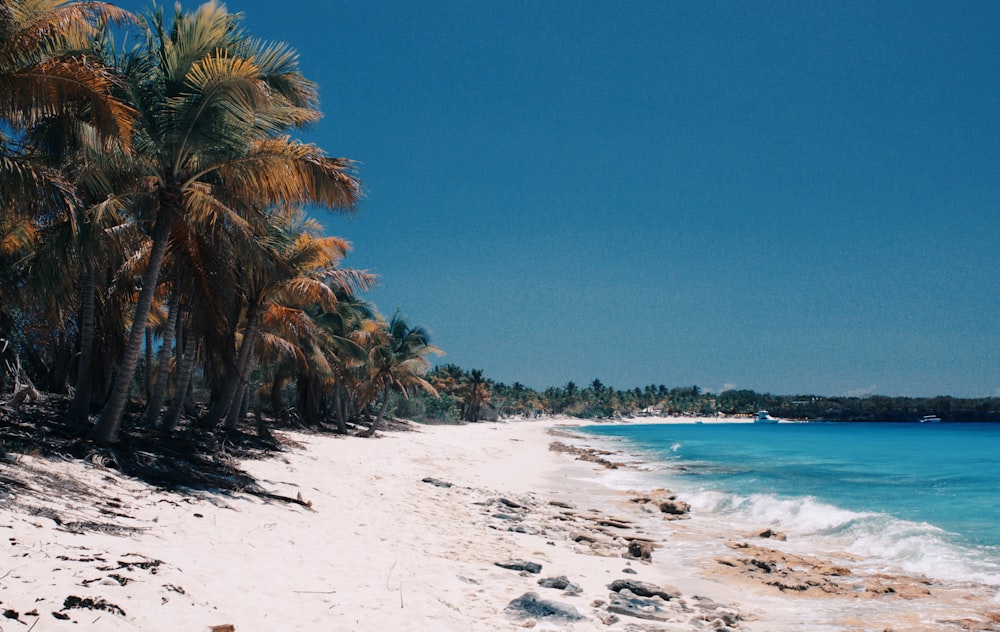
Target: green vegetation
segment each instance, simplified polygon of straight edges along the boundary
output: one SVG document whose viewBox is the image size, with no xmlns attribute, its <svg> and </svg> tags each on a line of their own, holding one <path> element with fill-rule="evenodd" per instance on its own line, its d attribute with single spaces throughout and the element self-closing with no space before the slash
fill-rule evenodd
<svg viewBox="0 0 1000 632">
<path fill-rule="evenodd" d="M 758 410 L 769 410 L 772 416 L 800 420 L 855 421 L 916 421 L 925 416 L 935 415 L 944 421 L 1000 421 L 1000 398 L 963 399 L 950 397 L 916 398 L 876 396 L 862 397 L 832 397 L 809 395 L 782 396 L 745 390 L 729 390 L 716 394 L 702 391 L 698 386 L 668 388 L 663 385 L 650 385 L 621 390 L 604 385 L 598 378 L 582 388 L 572 382 L 538 392 L 519 383 L 508 385 L 480 378 L 481 388 L 489 396 L 480 403 L 480 417 L 487 419 L 509 416 L 531 417 L 545 415 L 565 415 L 574 417 L 616 419 L 645 416 L 754 416 Z M 464 395 L 472 383 L 472 375 L 453 365 L 434 368 L 427 378 L 443 392 L 451 393 L 455 403 L 448 412 L 451 419 L 469 419 L 463 412 Z M 442 418 L 439 413 L 430 414 L 430 402 L 416 402 L 400 411 L 411 414 L 418 413 L 422 404 L 428 410 L 427 417 Z"/>
<path fill-rule="evenodd" d="M 300 73 L 296 53 L 285 45 L 253 38 L 223 6 L 211 1 L 192 11 L 154 9 L 142 18 L 101 2 L 69 3 L 57 0 L 0 0 L 0 388 L 8 409 L 19 410 L 30 400 L 48 401 L 78 440 L 114 446 L 124 435 L 167 438 L 179 433 L 235 432 L 252 417 L 261 436 L 268 436 L 263 411 L 288 422 L 373 434 L 389 415 L 442 423 L 549 414 L 610 418 L 648 414 L 747 415 L 764 408 L 783 418 L 911 420 L 927 415 L 972 421 L 1000 419 L 1000 400 L 784 397 L 741 391 L 708 394 L 695 387 L 646 386 L 621 391 L 597 380 L 536 391 L 518 383 L 509 386 L 449 363 L 428 372 L 435 349 L 426 331 L 397 316 L 387 319 L 358 296 L 375 282 L 373 275 L 341 265 L 350 247 L 344 239 L 326 235 L 304 206 L 350 214 L 363 195 L 353 162 L 296 139 L 293 134 L 320 118 L 316 86 Z"/>
<path fill-rule="evenodd" d="M 66 419 L 97 444 L 116 444 L 131 425 L 170 435 L 185 418 L 203 430 L 232 429 L 266 402 L 274 414 L 312 425 L 334 418 L 341 433 L 354 421 L 370 420 L 369 435 L 381 423 L 390 395 L 434 388 L 422 378 L 434 349 L 425 331 L 397 316 L 388 321 L 355 295 L 375 283 L 371 274 L 341 266 L 350 245 L 304 215 L 304 205 L 351 213 L 362 195 L 352 160 L 329 157 L 322 149 L 295 139 L 294 132 L 320 119 L 316 86 L 299 72 L 297 54 L 285 45 L 252 38 L 220 3 L 207 2 L 193 11 L 153 9 L 141 19 L 105 3 L 68 3 L 55 0 L 0 0 L 0 347 L 3 357 L 0 385 L 15 410 L 28 400 L 63 394 Z M 134 45 L 117 49 L 115 35 Z"/>
</svg>

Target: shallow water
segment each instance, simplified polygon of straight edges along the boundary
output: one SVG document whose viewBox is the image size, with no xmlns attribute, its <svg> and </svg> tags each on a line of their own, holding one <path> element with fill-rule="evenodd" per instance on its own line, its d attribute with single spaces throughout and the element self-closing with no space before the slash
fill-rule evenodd
<svg viewBox="0 0 1000 632">
<path fill-rule="evenodd" d="M 646 472 L 617 474 L 618 485 L 633 486 L 645 482 L 667 486 L 682 494 L 700 514 L 747 526 L 770 525 L 816 550 L 839 550 L 865 557 L 873 570 L 901 570 L 941 579 L 1000 584 L 1000 504 L 997 500 L 1000 478 L 1000 424 L 785 423 L 774 425 L 732 424 L 607 425 L 583 427 L 580 431 L 610 440 L 644 460 Z"/>
</svg>

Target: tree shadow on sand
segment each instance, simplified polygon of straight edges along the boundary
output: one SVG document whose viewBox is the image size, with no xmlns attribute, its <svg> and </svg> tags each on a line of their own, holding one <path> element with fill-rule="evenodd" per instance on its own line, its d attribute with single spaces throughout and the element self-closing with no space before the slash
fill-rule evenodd
<svg viewBox="0 0 1000 632">
<path fill-rule="evenodd" d="M 29 455 L 42 458 L 80 459 L 112 469 L 161 489 L 176 491 L 201 490 L 216 493 L 245 493 L 271 500 L 309 506 L 309 502 L 268 492 L 238 465 L 241 460 L 266 458 L 297 444 L 280 433 L 265 432 L 260 434 L 238 431 L 206 431 L 189 419 L 169 435 L 158 433 L 155 428 L 140 422 L 141 407 L 128 411 L 134 420 L 121 434 L 120 440 L 112 446 L 99 446 L 86 438 L 90 428 L 71 423 L 64 414 L 68 401 L 57 396 L 49 396 L 45 400 L 21 406 L 20 410 L 0 409 L 0 455 Z M 0 497 L 23 485 L 13 468 L 0 475 Z M 275 429 L 276 420 L 266 419 L 269 429 Z"/>
</svg>

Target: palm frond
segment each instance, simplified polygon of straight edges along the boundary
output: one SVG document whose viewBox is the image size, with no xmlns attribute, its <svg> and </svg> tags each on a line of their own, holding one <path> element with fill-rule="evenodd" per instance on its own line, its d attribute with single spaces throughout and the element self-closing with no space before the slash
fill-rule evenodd
<svg viewBox="0 0 1000 632">
<path fill-rule="evenodd" d="M 218 173 L 221 181 L 236 191 L 252 192 L 265 205 L 300 206 L 307 203 L 319 204 L 331 209 L 346 211 L 352 211 L 361 197 L 360 182 L 356 179 L 353 160 L 326 157 L 316 146 L 295 141 L 286 136 L 257 141 L 244 158 L 229 161 L 214 168 Z"/>
</svg>

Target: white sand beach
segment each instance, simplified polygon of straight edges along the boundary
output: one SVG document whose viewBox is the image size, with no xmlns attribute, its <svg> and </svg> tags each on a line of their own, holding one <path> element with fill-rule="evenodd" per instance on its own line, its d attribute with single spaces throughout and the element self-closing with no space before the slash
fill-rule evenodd
<svg viewBox="0 0 1000 632">
<path fill-rule="evenodd" d="M 410 432 L 387 432 L 373 439 L 282 432 L 295 445 L 267 459 L 241 463 L 268 491 L 312 503 L 310 507 L 237 494 L 164 492 L 90 463 L 11 455 L 0 465 L 0 482 L 21 481 L 28 487 L 4 483 L 0 532 L 6 552 L 0 570 L 0 630 L 205 631 L 228 625 L 238 632 L 305 630 L 608 630 L 1000 630 L 1000 606 L 983 586 L 935 586 L 910 577 L 856 577 L 838 561 L 812 561 L 770 548 L 771 541 L 717 526 L 715 532 L 659 509 L 666 492 L 618 492 L 601 483 L 606 467 L 549 447 L 555 441 L 579 445 L 579 440 L 550 434 L 570 421 L 548 420 L 450 426 L 414 426 Z M 783 587 L 767 584 L 749 570 L 756 566 L 788 567 Z M 691 546 L 713 537 L 720 556 L 691 561 Z M 530 592 L 539 598 L 534 614 L 517 615 L 507 605 Z M 497 567 L 512 559 L 540 564 L 540 573 Z M 631 543 L 633 552 L 651 554 L 651 560 L 628 558 Z M 545 588 L 538 581 L 566 577 Z M 786 584 L 803 581 L 801 591 Z"/>
</svg>

